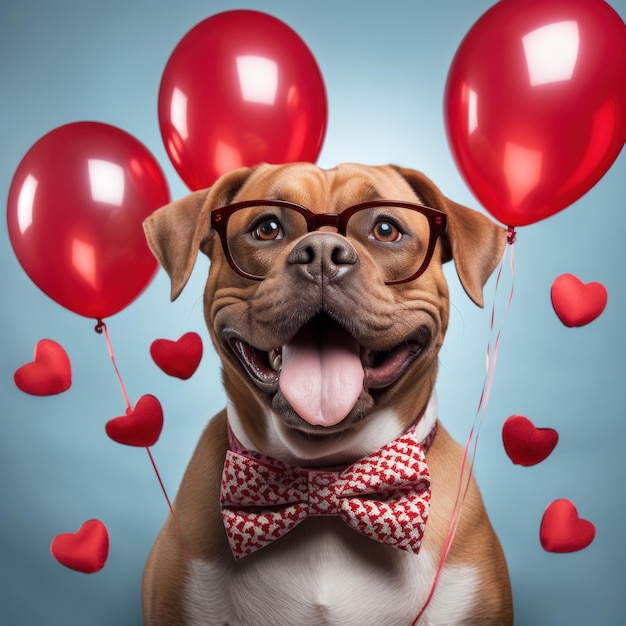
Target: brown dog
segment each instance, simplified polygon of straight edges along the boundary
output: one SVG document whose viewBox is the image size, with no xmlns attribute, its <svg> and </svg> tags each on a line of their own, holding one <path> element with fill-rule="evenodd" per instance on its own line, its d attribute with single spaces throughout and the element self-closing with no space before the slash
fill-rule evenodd
<svg viewBox="0 0 626 626">
<path fill-rule="evenodd" d="M 204 296 L 205 321 L 221 360 L 229 406 L 208 424 L 188 467 L 174 505 L 180 532 L 170 516 L 158 537 L 146 565 L 143 587 L 145 624 L 292 626 L 303 624 L 410 625 L 426 602 L 446 539 L 460 477 L 463 452 L 438 422 L 434 390 L 439 352 L 448 323 L 449 300 L 441 264 L 453 258 L 463 287 L 475 303 L 482 306 L 482 288 L 502 255 L 507 233 L 480 214 L 446 199 L 432 182 L 416 171 L 391 166 L 375 167 L 347 164 L 326 171 L 307 163 L 239 169 L 224 176 L 209 190 L 198 191 L 157 211 L 144 223 L 150 247 L 171 278 L 173 300 L 187 283 L 199 249 L 212 259 Z M 472 479 L 463 506 L 456 535 L 432 599 L 420 619 L 419 624 L 512 624 L 511 593 L 504 556 Z M 341 504 L 325 487 L 342 475 L 352 485 L 369 481 L 374 474 L 354 478 L 348 466 L 367 456 L 365 468 L 373 467 L 371 459 L 403 446 L 420 477 L 414 487 L 398 486 L 394 494 L 411 499 L 407 514 L 386 517 L 390 506 L 383 501 L 391 491 L 361 497 L 360 504 Z M 306 503 L 276 503 L 262 476 L 269 472 L 282 478 L 293 473 L 299 481 L 324 484 Z M 225 488 L 244 500 L 235 506 L 225 497 L 223 515 L 220 509 L 220 488 L 226 456 L 236 465 L 224 470 Z M 338 512 L 341 507 L 374 510 L 368 521 L 347 522 Z M 260 462 L 253 487 L 241 486 L 250 457 Z M 289 518 L 307 509 L 309 516 L 268 539 Z M 396 466 L 380 472 L 389 485 L 405 473 Z M 320 510 L 320 502 L 331 502 L 331 516 Z M 405 444 L 406 437 L 416 437 L 416 444 Z M 226 533 L 225 519 L 235 519 Z"/>
</svg>

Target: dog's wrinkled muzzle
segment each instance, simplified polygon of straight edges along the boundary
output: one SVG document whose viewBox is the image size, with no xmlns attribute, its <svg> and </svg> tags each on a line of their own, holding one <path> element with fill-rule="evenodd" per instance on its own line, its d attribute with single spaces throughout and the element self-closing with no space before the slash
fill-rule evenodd
<svg viewBox="0 0 626 626">
<path fill-rule="evenodd" d="M 223 330 L 225 339 L 256 385 L 263 391 L 283 399 L 302 421 L 313 427 L 335 427 L 349 416 L 361 419 L 365 408 L 361 400 L 373 390 L 382 390 L 396 382 L 429 343 L 433 335 L 427 327 L 417 326 L 397 343 L 380 347 L 380 343 L 372 340 L 372 330 L 360 327 L 354 319 L 353 303 L 346 294 L 354 294 L 354 281 L 363 280 L 360 255 L 348 239 L 334 232 L 318 231 L 304 236 L 298 240 L 285 258 L 285 265 L 277 264 L 276 274 L 269 279 L 280 280 L 291 305 L 283 310 L 284 319 L 277 320 L 276 345 L 268 346 L 268 338 L 264 337 L 265 350 L 256 347 L 250 337 L 233 328 Z M 372 275 L 367 280 L 381 279 Z M 359 291 L 353 297 L 361 296 Z"/>
</svg>

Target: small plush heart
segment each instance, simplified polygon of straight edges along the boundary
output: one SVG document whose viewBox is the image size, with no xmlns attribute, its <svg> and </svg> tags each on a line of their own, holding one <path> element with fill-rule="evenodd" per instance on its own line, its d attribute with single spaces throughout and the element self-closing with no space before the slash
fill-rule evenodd
<svg viewBox="0 0 626 626">
<path fill-rule="evenodd" d="M 71 365 L 67 353 L 61 345 L 49 339 L 42 339 L 36 345 L 34 355 L 34 361 L 21 366 L 14 372 L 14 382 L 21 391 L 32 395 L 43 396 L 59 394 L 67 390 L 71 385 Z"/>
<path fill-rule="evenodd" d="M 568 327 L 579 327 L 588 324 L 601 315 L 606 306 L 608 298 L 607 288 L 602 284 L 597 282 L 584 283 L 578 278 L 571 274 L 562 274 L 555 279 L 551 288 L 551 300 L 555 312 L 563 324 Z"/>
<path fill-rule="evenodd" d="M 194 332 L 188 332 L 181 337 L 176 341 L 165 339 L 157 339 L 151 344 L 150 353 L 154 361 L 159 368 L 168 375 L 180 378 L 185 380 L 191 377 L 198 367 L 202 357 L 203 351 L 203 345 L 200 336 Z"/>
<path fill-rule="evenodd" d="M 549 456 L 554 449 L 558 442 L 558 432 L 549 428 L 537 428 L 529 418 L 519 415 L 512 415 L 505 420 L 502 430 L 503 445 L 507 454 L 513 463 L 524 466 L 531 466 L 539 463 Z"/>
<path fill-rule="evenodd" d="M 58 535 L 53 539 L 50 548 L 52 555 L 61 564 L 71 569 L 87 574 L 99 572 L 105 565 L 109 550 L 109 536 L 106 526 L 96 518 L 85 522 L 76 533 L 66 533 Z"/>
<path fill-rule="evenodd" d="M 151 395 L 144 395 L 137 402 L 134 409 L 127 411 L 126 415 L 116 417 L 108 421 L 105 427 L 107 435 L 117 443 L 140 447 L 150 447 L 158 440 L 163 426 L 163 413 L 161 405 L 157 398 Z"/>
<path fill-rule="evenodd" d="M 558 499 L 550 504 L 545 511 L 540 528 L 540 539 L 542 547 L 547 551 L 557 553 L 567 553 L 581 550 L 590 545 L 595 536 L 595 526 L 589 521 L 579 518 L 576 508 L 571 501 L 564 499 Z"/>
</svg>

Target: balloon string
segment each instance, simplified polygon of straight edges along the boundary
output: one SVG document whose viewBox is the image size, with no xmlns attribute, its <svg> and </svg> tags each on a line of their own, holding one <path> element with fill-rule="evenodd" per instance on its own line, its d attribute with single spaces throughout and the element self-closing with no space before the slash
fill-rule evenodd
<svg viewBox="0 0 626 626">
<path fill-rule="evenodd" d="M 149 447 L 146 447 L 146 450 L 163 494 L 167 503 L 170 512 L 181 540 L 186 559 L 191 567 L 193 573 L 193 563 L 185 540 L 183 534 L 182 529 L 179 523 L 170 499 L 151 451 Z"/>
<path fill-rule="evenodd" d="M 495 370 L 502 329 L 513 298 L 515 269 L 514 256 L 514 245 L 516 238 L 516 233 L 513 227 L 508 228 L 507 241 L 511 249 L 510 261 L 511 285 L 502 318 L 492 347 L 489 339 L 486 352 L 486 371 L 474 421 L 471 427 L 464 449 L 456 497 L 455 502 L 442 552 L 431 588 L 426 600 L 419 613 L 411 625 L 416 626 L 432 599 L 439 581 L 457 529 L 463 504 L 470 485 L 474 461 L 476 454 L 480 432 L 490 397 Z M 507 249 L 505 249 L 497 273 L 490 323 L 490 338 L 495 328 L 496 301 L 503 269 L 506 259 Z"/>
<path fill-rule="evenodd" d="M 102 319 L 98 319 L 94 330 L 99 334 L 104 333 L 108 351 L 124 397 L 127 407 L 126 413 L 130 414 L 133 409 L 120 372 L 116 362 L 111 340 L 106 323 Z M 151 451 L 149 447 L 146 448 L 149 458 L 170 512 L 181 540 L 186 559 L 191 566 L 192 560 L 179 523 L 175 513 L 170 499 Z"/>
<path fill-rule="evenodd" d="M 111 360 L 120 385 L 127 407 L 127 413 L 132 412 L 132 406 L 121 375 L 116 362 L 107 325 L 102 319 L 98 319 L 94 330 L 99 334 L 104 333 L 109 355 Z"/>
</svg>

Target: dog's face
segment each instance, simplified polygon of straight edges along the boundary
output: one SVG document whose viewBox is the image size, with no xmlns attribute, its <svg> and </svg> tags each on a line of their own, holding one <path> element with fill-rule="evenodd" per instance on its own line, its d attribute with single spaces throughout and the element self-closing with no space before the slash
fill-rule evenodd
<svg viewBox="0 0 626 626">
<path fill-rule="evenodd" d="M 206 324 L 222 361 L 232 426 L 240 437 L 274 456 L 313 463 L 348 462 L 390 440 L 408 427 L 425 407 L 435 386 L 438 353 L 448 324 L 449 302 L 442 264 L 453 256 L 465 291 L 478 305 L 482 304 L 482 286 L 500 258 L 506 233 L 482 215 L 447 200 L 430 180 L 417 172 L 398 168 L 345 165 L 326 171 L 308 163 L 237 170 L 221 178 L 211 189 L 197 192 L 156 212 L 145 224 L 150 246 L 172 279 L 172 298 L 176 297 L 188 279 L 198 248 L 210 256 L 211 266 L 204 296 Z M 284 203 L 294 203 L 317 215 L 343 215 L 338 231 L 337 218 L 317 218 Z M 412 208 L 407 204 L 428 206 L 445 214 Z M 237 202 L 238 210 L 216 211 Z"/>
</svg>

